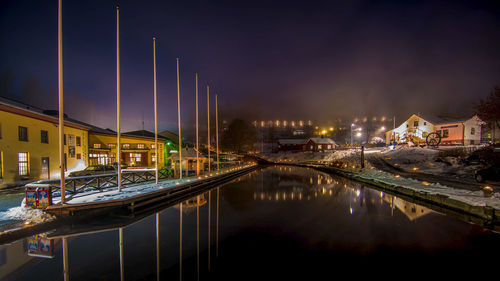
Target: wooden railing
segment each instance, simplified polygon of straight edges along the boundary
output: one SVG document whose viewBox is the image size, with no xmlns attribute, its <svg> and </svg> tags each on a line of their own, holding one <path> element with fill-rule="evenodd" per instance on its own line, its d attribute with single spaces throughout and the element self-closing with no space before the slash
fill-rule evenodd
<svg viewBox="0 0 500 281">
<path fill-rule="evenodd" d="M 110 173 L 108 174 L 104 174 L 73 177 L 69 177 L 65 178 L 65 184 L 66 192 L 70 194 L 74 194 L 91 190 L 97 190 L 99 191 L 105 188 L 118 186 L 117 181 L 117 173 Z M 140 183 L 155 180 L 155 172 L 154 168 L 149 170 L 128 171 L 122 172 L 122 185 Z M 54 180 L 42 180 L 26 185 L 26 187 L 40 185 L 50 185 L 52 192 L 60 191 L 60 182 L 59 178 Z M 172 169 L 163 168 L 158 170 L 158 179 L 166 179 L 175 177 Z"/>
</svg>

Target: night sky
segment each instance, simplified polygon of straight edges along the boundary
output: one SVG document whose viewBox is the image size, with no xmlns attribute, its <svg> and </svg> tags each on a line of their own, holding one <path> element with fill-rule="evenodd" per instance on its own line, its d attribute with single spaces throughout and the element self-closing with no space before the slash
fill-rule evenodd
<svg viewBox="0 0 500 281">
<path fill-rule="evenodd" d="M 335 118 L 392 115 L 405 118 L 414 113 L 465 115 L 473 113 L 473 104 L 487 95 L 495 85 L 500 85 L 500 1 L 296 1 L 147 1 L 63 0 L 63 38 L 65 110 L 70 116 L 103 127 L 116 128 L 116 16 L 115 5 L 120 4 L 120 27 L 122 118 L 122 131 L 141 129 L 143 116 L 146 129 L 153 129 L 153 68 L 152 37 L 157 36 L 158 94 L 160 128 L 176 129 L 177 119 L 176 57 L 181 59 L 181 99 L 183 123 L 192 123 L 194 119 L 194 72 L 200 74 L 200 123 L 205 124 L 207 82 L 218 93 L 224 119 L 242 117 L 250 120 L 311 120 L 322 122 Z M 14 97 L 47 108 L 57 108 L 57 0 L 43 1 L 2 0 L 0 4 L 0 55 L 1 95 Z"/>
</svg>

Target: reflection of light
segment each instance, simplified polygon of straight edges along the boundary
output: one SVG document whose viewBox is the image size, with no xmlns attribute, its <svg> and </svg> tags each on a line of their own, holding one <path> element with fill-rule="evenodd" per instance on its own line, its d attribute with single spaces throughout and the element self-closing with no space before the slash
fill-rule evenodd
<svg viewBox="0 0 500 281">
<path fill-rule="evenodd" d="M 356 196 L 359 197 L 360 193 L 360 191 L 358 189 L 356 192 Z"/>
<path fill-rule="evenodd" d="M 353 211 L 351 206 L 350 209 L 350 214 L 353 214 Z"/>
</svg>

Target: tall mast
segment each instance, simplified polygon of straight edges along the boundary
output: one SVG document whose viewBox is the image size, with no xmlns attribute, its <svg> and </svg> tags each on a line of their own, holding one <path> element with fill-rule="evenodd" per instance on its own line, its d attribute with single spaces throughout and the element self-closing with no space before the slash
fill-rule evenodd
<svg viewBox="0 0 500 281">
<path fill-rule="evenodd" d="M 210 173 L 211 170 L 210 163 L 211 162 L 210 155 L 210 118 L 209 93 L 209 87 L 207 84 L 207 110 L 208 128 L 208 140 L 207 138 L 208 146 L 208 172 Z"/>
<path fill-rule="evenodd" d="M 178 123 L 179 143 L 179 163 L 180 179 L 182 179 L 182 146 L 181 127 L 181 123 L 180 104 L 180 89 L 179 70 L 179 58 L 176 59 L 177 63 L 177 86 L 178 106 Z"/>
<path fill-rule="evenodd" d="M 218 97 L 217 93 L 215 97 L 216 105 L 216 144 L 217 162 L 217 171 L 219 171 L 219 145 L 218 132 L 219 134 L 218 125 Z"/>
<path fill-rule="evenodd" d="M 117 47 L 116 51 L 117 59 L 117 66 L 116 64 L 117 70 L 117 153 L 116 157 L 117 161 L 117 170 L 118 174 L 117 179 L 118 189 L 120 192 L 122 187 L 121 182 L 121 145 L 120 140 L 121 134 L 120 129 L 121 131 L 120 122 L 120 67 L 119 44 L 119 5 L 116 6 L 117 18 L 116 34 L 117 42 Z"/>
<path fill-rule="evenodd" d="M 158 161 L 159 157 L 158 152 L 158 141 L 157 136 L 158 132 L 157 127 L 157 90 L 156 69 L 156 39 L 157 38 L 153 37 L 153 42 L 154 68 L 154 109 L 155 129 L 155 181 L 157 185 L 158 183 Z"/>
<path fill-rule="evenodd" d="M 64 134 L 64 123 L 63 100 L 63 76 L 62 53 L 62 0 L 59 0 L 58 3 L 58 83 L 59 115 L 59 151 L 60 173 L 61 204 L 64 204 L 66 200 L 65 199 L 65 177 L 64 170 L 65 172 L 64 153 L 64 140 L 63 142 Z"/>
<path fill-rule="evenodd" d="M 199 129 L 198 124 L 199 126 L 198 120 L 199 122 L 198 109 L 198 73 L 195 74 L 196 80 L 196 172 L 198 176 L 200 174 L 199 159 Z"/>
</svg>

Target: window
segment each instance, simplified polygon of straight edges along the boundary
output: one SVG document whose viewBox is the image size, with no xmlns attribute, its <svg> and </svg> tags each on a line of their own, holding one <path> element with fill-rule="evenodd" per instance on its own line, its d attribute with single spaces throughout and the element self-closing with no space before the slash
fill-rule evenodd
<svg viewBox="0 0 500 281">
<path fill-rule="evenodd" d="M 442 131 L 440 130 L 436 130 L 436 134 L 437 132 L 442 138 Z"/>
<path fill-rule="evenodd" d="M 20 176 L 27 176 L 29 173 L 29 154 L 26 152 L 21 152 L 23 153 L 18 153 L 18 171 Z"/>
<path fill-rule="evenodd" d="M 41 143 L 45 143 L 47 144 L 49 143 L 48 138 L 48 131 L 43 130 L 39 131 L 41 132 Z"/>
<path fill-rule="evenodd" d="M 474 140 L 470 140 L 470 144 L 473 145 L 475 144 Z"/>
<path fill-rule="evenodd" d="M 124 149 L 130 149 L 130 144 L 123 144 L 122 147 Z"/>
<path fill-rule="evenodd" d="M 95 143 L 94 145 L 93 143 L 93 148 L 97 148 L 97 149 L 101 148 L 101 144 L 99 143 Z"/>
<path fill-rule="evenodd" d="M 152 163 L 155 163 L 156 161 L 156 157 L 155 153 L 152 153 L 151 155 L 152 159 Z"/>
<path fill-rule="evenodd" d="M 76 139 L 76 146 L 81 146 L 81 137 L 77 136 Z"/>
<path fill-rule="evenodd" d="M 81 154 L 79 153 L 77 154 L 76 155 L 76 159 L 81 159 Z"/>
<path fill-rule="evenodd" d="M 475 133 L 475 128 L 473 128 L 475 127 L 471 128 L 471 135 L 474 135 Z"/>
<path fill-rule="evenodd" d="M 443 135 L 442 136 L 443 138 L 447 138 L 449 135 L 449 130 L 445 129 L 447 130 L 443 130 Z"/>
<path fill-rule="evenodd" d="M 416 127 L 418 127 L 419 122 L 417 121 L 419 120 L 415 121 L 414 122 L 413 126 Z"/>
<path fill-rule="evenodd" d="M 151 144 L 151 149 L 155 149 L 155 144 Z"/>
<path fill-rule="evenodd" d="M 317 149 L 320 150 L 322 149 L 321 145 L 317 145 Z"/>
<path fill-rule="evenodd" d="M 329 151 L 332 147 L 332 145 L 328 145 L 328 146 Z"/>
<path fill-rule="evenodd" d="M 116 148 L 116 143 L 109 143 L 108 146 L 108 148 L 112 149 Z"/>
<path fill-rule="evenodd" d="M 144 149 L 145 148 L 145 144 L 137 144 L 137 149 Z"/>
<path fill-rule="evenodd" d="M 19 137 L 19 141 L 26 141 L 27 143 L 28 139 L 28 129 L 25 127 L 19 126 L 18 129 Z"/>
<path fill-rule="evenodd" d="M 66 139 L 66 135 L 65 133 L 63 137 L 64 141 L 64 145 L 66 145 L 67 144 Z"/>
<path fill-rule="evenodd" d="M 424 121 L 423 126 L 424 124 L 424 126 L 428 124 Z"/>
</svg>

